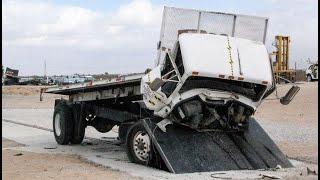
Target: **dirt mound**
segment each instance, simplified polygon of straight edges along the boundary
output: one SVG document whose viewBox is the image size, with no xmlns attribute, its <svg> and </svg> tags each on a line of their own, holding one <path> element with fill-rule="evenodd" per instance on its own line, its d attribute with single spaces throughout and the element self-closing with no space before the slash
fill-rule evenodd
<svg viewBox="0 0 320 180">
<path fill-rule="evenodd" d="M 13 85 L 11 86 L 3 86 L 2 89 L 2 94 L 11 95 L 21 95 L 25 96 L 34 95 L 39 95 L 40 93 L 40 89 L 43 88 L 48 87 L 46 86 L 27 86 Z"/>
</svg>

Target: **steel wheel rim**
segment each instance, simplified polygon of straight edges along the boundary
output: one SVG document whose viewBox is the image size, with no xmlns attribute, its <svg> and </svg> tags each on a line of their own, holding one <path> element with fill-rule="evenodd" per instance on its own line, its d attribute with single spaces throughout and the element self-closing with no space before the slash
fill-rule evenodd
<svg viewBox="0 0 320 180">
<path fill-rule="evenodd" d="M 60 136 L 61 134 L 61 123 L 59 122 L 61 122 L 60 118 L 60 114 L 58 112 L 55 116 L 55 123 L 54 124 L 55 128 L 55 132 L 57 136 Z"/>
<path fill-rule="evenodd" d="M 145 132 L 140 131 L 136 133 L 133 140 L 133 149 L 136 156 L 139 160 L 143 161 L 147 161 L 149 157 L 150 149 L 150 139 L 149 135 Z"/>
</svg>

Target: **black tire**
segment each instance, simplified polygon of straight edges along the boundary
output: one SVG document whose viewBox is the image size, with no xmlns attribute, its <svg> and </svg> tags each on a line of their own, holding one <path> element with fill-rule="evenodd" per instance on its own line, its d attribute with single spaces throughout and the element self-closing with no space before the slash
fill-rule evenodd
<svg viewBox="0 0 320 180">
<path fill-rule="evenodd" d="M 145 165 L 149 165 L 152 163 L 152 159 L 154 155 L 154 153 L 152 143 L 150 138 L 150 147 L 149 145 L 150 150 L 148 154 L 148 158 L 144 160 L 141 160 L 136 154 L 134 150 L 134 146 L 133 144 L 135 135 L 138 133 L 144 133 L 147 135 L 148 135 L 142 123 L 140 122 L 136 122 L 129 130 L 129 132 L 127 138 L 126 145 L 126 149 L 127 155 L 130 161 L 134 163 Z"/>
<path fill-rule="evenodd" d="M 70 143 L 69 142 L 71 138 L 73 130 L 72 131 L 73 125 L 72 121 L 73 121 L 72 111 L 70 107 L 64 102 L 61 102 L 55 106 L 53 118 L 53 130 L 56 142 L 61 145 L 65 145 Z M 56 127 L 57 126 L 61 127 L 60 128 L 60 130 L 58 133 Z M 59 116 L 59 117 L 56 116 L 60 115 Z"/>
<path fill-rule="evenodd" d="M 85 120 L 84 116 L 80 115 L 82 114 L 81 107 L 81 105 L 75 104 L 73 106 L 72 104 L 73 116 L 73 124 L 72 122 L 73 128 L 72 135 L 70 139 L 70 143 L 73 144 L 79 144 L 83 141 L 85 134 L 85 129 L 87 125 L 87 121 Z"/>
<path fill-rule="evenodd" d="M 307 82 L 311 82 L 312 81 L 312 77 L 309 73 L 307 76 Z"/>
<path fill-rule="evenodd" d="M 118 132 L 118 137 L 121 143 L 125 143 L 127 142 L 128 132 L 130 128 L 131 128 L 134 123 L 135 122 L 130 122 L 128 123 L 122 123 L 119 125 Z"/>
</svg>

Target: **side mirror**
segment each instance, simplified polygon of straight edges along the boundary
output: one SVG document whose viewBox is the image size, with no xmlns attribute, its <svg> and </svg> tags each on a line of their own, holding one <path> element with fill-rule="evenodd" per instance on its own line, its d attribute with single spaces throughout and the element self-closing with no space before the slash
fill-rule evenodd
<svg viewBox="0 0 320 180">
<path fill-rule="evenodd" d="M 154 79 L 152 82 L 151 82 L 149 86 L 152 91 L 157 91 L 164 83 L 164 81 L 159 78 Z"/>
<path fill-rule="evenodd" d="M 280 103 L 284 105 L 288 105 L 298 92 L 300 89 L 300 87 L 296 86 L 292 86 L 290 90 L 287 92 L 285 96 L 280 99 Z"/>
</svg>

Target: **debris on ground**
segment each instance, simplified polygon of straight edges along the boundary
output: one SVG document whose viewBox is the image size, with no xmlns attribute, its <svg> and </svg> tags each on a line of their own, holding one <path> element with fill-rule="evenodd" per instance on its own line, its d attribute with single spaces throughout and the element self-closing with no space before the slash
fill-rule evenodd
<svg viewBox="0 0 320 180">
<path fill-rule="evenodd" d="M 84 142 L 83 145 L 93 145 L 93 143 L 91 142 Z"/>
<path fill-rule="evenodd" d="M 22 153 L 16 153 L 18 154 L 14 154 L 14 156 L 22 156 L 24 154 Z"/>
<path fill-rule="evenodd" d="M 231 177 L 227 177 L 219 176 L 217 175 L 223 175 L 227 173 L 214 173 L 210 175 L 212 178 L 225 179 L 233 179 Z"/>
<path fill-rule="evenodd" d="M 55 147 L 44 147 L 44 149 L 57 149 L 57 146 L 53 146 Z"/>
<path fill-rule="evenodd" d="M 317 172 L 315 170 L 311 170 L 308 166 L 307 169 L 307 175 L 317 175 Z"/>
<path fill-rule="evenodd" d="M 262 179 L 281 179 L 281 177 L 273 175 L 265 174 L 260 174 L 259 177 L 260 175 Z"/>
</svg>

